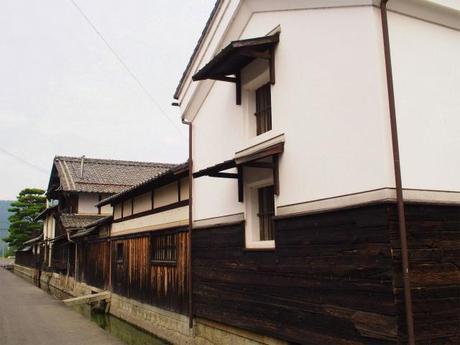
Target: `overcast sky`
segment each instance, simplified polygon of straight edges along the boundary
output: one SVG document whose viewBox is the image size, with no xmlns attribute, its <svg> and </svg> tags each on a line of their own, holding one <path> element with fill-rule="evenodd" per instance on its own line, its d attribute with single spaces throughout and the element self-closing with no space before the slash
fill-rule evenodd
<svg viewBox="0 0 460 345">
<path fill-rule="evenodd" d="M 26 187 L 46 188 L 54 155 L 63 155 L 164 162 L 181 162 L 187 159 L 187 135 L 185 126 L 181 125 L 177 109 L 171 106 L 172 95 L 212 8 L 215 0 L 1 0 L 0 5 L 0 199 L 14 199 L 20 190 Z M 75 6 L 73 1 L 77 4 L 113 49 L 153 98 L 148 96 L 125 69 Z M 450 5 L 460 9 L 460 0 L 432 0 Z"/>
<path fill-rule="evenodd" d="M 181 123 L 177 109 L 171 106 L 172 95 L 214 4 L 214 0 L 74 0 L 115 51 L 153 97 L 152 101 L 93 30 L 70 0 L 1 0 L 0 5 L 0 199 L 13 199 L 23 187 L 46 187 L 54 155 L 63 155 L 168 162 L 181 162 L 187 159 L 187 130 Z"/>
</svg>

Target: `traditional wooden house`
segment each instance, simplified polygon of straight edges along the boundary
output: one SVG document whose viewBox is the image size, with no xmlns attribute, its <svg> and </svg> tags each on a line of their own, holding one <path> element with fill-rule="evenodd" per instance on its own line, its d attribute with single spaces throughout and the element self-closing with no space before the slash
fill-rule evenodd
<svg viewBox="0 0 460 345">
<path fill-rule="evenodd" d="M 44 251 L 42 250 L 43 244 L 43 233 L 29 240 L 24 242 L 24 247 L 20 250 L 16 251 L 15 256 L 15 263 L 24 266 L 32 268 L 36 268 L 43 262 L 44 258 Z"/>
<path fill-rule="evenodd" d="M 192 235 L 193 317 L 233 327 L 232 334 L 258 335 L 262 344 L 277 339 L 300 344 L 460 344 L 460 178 L 459 142 L 460 44 L 460 12 L 452 7 L 431 1 L 399 0 L 296 0 L 274 1 L 250 0 L 222 0 L 217 2 L 175 94 L 184 122 L 190 126 L 191 159 L 193 163 L 193 228 Z"/>
<path fill-rule="evenodd" d="M 168 164 L 111 160 L 56 156 L 54 160 L 47 193 L 49 206 L 38 218 L 44 220 L 45 262 L 48 269 L 74 276 L 77 268 L 78 252 L 75 242 L 71 239 L 72 235 L 97 221 L 101 220 L 112 214 L 111 206 L 97 207 L 96 204 L 103 199 L 139 183 L 169 169 L 172 165 Z"/>
<path fill-rule="evenodd" d="M 87 264 L 80 265 L 86 271 L 110 272 L 104 281 L 95 282 L 89 281 L 91 283 L 108 286 L 115 294 L 178 313 L 186 314 L 188 309 L 188 235 L 189 203 L 188 164 L 175 166 L 131 188 L 99 202 L 98 207 L 112 206 L 113 212 L 109 234 L 110 242 L 101 240 L 104 236 L 94 234 L 92 238 L 88 237 L 85 246 Z M 102 278 L 97 273 L 93 273 L 96 279 Z"/>
</svg>

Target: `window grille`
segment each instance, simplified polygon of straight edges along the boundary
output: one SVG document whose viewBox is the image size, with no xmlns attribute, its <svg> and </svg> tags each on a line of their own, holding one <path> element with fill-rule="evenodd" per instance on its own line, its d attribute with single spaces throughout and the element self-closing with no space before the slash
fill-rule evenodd
<svg viewBox="0 0 460 345">
<path fill-rule="evenodd" d="M 263 86 L 256 90 L 256 112 L 255 112 L 257 127 L 257 135 L 264 133 L 272 129 L 271 104 L 271 87 L 269 83 Z"/>
<path fill-rule="evenodd" d="M 259 209 L 258 218 L 259 216 L 260 232 L 260 241 L 267 241 L 274 240 L 273 227 L 273 217 L 275 212 L 274 205 L 274 186 L 270 186 L 258 189 Z"/>
<path fill-rule="evenodd" d="M 152 263 L 157 264 L 175 265 L 177 260 L 177 234 L 153 234 L 151 238 L 151 259 Z"/>
</svg>

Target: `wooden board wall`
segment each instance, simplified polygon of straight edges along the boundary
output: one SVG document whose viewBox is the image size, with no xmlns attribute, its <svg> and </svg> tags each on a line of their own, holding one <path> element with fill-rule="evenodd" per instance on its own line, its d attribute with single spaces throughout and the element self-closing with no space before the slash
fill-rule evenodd
<svg viewBox="0 0 460 345">
<path fill-rule="evenodd" d="M 122 237 L 113 239 L 112 246 L 112 287 L 114 292 L 123 296 L 156 306 L 162 308 L 180 313 L 186 314 L 188 309 L 187 268 L 187 233 L 185 228 L 169 230 L 159 232 L 155 230 L 155 234 L 165 233 L 173 233 L 177 241 L 177 261 L 175 265 L 164 265 L 151 263 L 150 252 L 150 234 L 146 233 L 140 236 Z M 123 261 L 117 261 L 116 252 L 118 243 L 123 243 Z"/>
<path fill-rule="evenodd" d="M 246 251 L 244 241 L 244 224 L 193 230 L 193 283 L 194 315 L 300 344 L 322 345 L 397 344 L 397 329 L 393 290 L 393 269 L 388 226 L 389 206 L 380 205 L 293 218 L 276 220 L 276 251 Z"/>
<path fill-rule="evenodd" d="M 30 251 L 17 251 L 15 254 L 15 263 L 22 266 L 33 268 L 37 268 L 37 263 L 40 262 L 40 256 L 35 254 L 33 254 L 32 250 L 28 250 Z"/>
<path fill-rule="evenodd" d="M 406 222 L 408 234 L 409 255 L 416 341 L 416 345 L 455 344 L 460 344 L 460 207 L 425 205 L 413 205 L 406 205 Z M 390 223 L 391 242 L 394 254 L 395 287 L 397 307 L 399 311 L 399 323 L 402 342 L 406 339 L 406 329 L 404 307 L 404 296 L 401 269 L 401 255 L 396 208 L 392 208 Z"/>
<path fill-rule="evenodd" d="M 109 285 L 110 255 L 110 245 L 106 238 L 100 240 L 96 240 L 81 242 L 78 243 L 78 273 L 79 281 L 83 281 L 89 285 L 103 289 L 107 289 Z"/>
<path fill-rule="evenodd" d="M 65 241 L 58 241 L 53 244 L 52 255 L 52 260 L 51 267 L 53 271 L 61 273 L 66 275 L 68 274 L 72 276 L 74 272 L 74 266 L 75 252 L 74 245 Z"/>
</svg>

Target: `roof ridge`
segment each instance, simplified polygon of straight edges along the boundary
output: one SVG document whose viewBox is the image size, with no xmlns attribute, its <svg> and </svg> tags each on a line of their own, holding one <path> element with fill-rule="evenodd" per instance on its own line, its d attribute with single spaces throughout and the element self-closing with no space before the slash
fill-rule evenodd
<svg viewBox="0 0 460 345">
<path fill-rule="evenodd" d="M 175 163 L 157 162 L 137 161 L 127 160 L 109 159 L 95 158 L 85 157 L 84 159 L 85 163 L 102 164 L 109 164 L 128 165 L 132 165 L 136 166 L 142 165 L 152 167 L 150 166 L 167 167 L 171 167 L 179 164 Z M 64 156 L 60 156 L 58 155 L 54 157 L 54 161 L 81 161 L 82 157 Z"/>
</svg>

